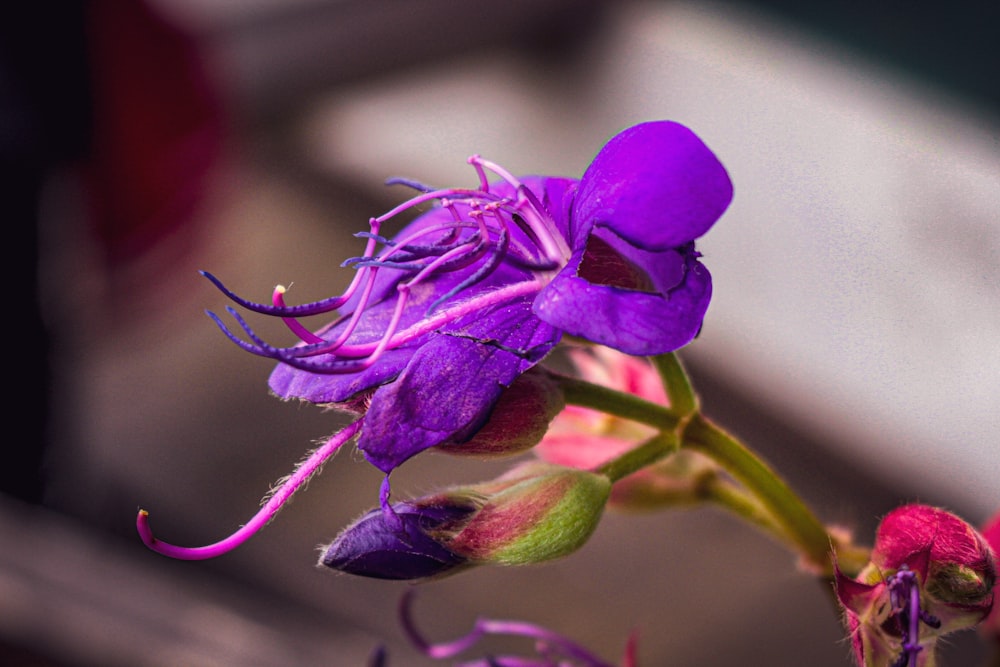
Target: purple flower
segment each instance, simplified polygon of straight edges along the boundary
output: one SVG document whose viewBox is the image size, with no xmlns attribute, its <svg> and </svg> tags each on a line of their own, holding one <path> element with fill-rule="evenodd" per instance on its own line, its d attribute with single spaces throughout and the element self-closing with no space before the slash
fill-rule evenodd
<svg viewBox="0 0 1000 667">
<path fill-rule="evenodd" d="M 528 373 L 567 333 L 635 355 L 662 354 L 687 345 L 699 331 L 711 297 L 711 278 L 693 244 L 729 206 L 733 189 L 725 169 L 698 137 L 676 122 L 641 123 L 618 134 L 603 147 L 580 180 L 539 176 L 518 177 L 475 155 L 468 160 L 480 178 L 478 188 L 433 189 L 411 181 L 394 181 L 415 188 L 420 194 L 369 222 L 364 255 L 346 261 L 357 273 L 344 294 L 308 304 L 286 306 L 284 286 L 275 287 L 271 304 L 252 303 L 232 293 L 214 275 L 204 274 L 232 300 L 250 311 L 279 317 L 301 341 L 290 347 L 274 347 L 260 338 L 235 308 L 227 307 L 246 337 L 237 336 L 216 314 L 209 313 L 226 335 L 243 349 L 280 362 L 270 377 L 270 388 L 283 399 L 296 398 L 357 413 L 359 418 L 315 450 L 268 498 L 256 515 L 235 533 L 215 543 L 195 548 L 172 545 L 153 536 L 145 509 L 136 516 L 137 529 L 145 544 L 159 553 L 181 559 L 207 559 L 230 551 L 266 525 L 287 501 L 337 450 L 356 436 L 366 459 L 386 474 L 380 494 L 381 522 L 397 534 L 427 527 L 426 518 L 390 506 L 388 474 L 412 456 L 429 448 L 479 455 L 511 454 L 535 446 L 563 404 L 563 396 L 541 376 Z M 391 239 L 381 235 L 382 224 L 423 204 L 431 207 Z M 313 332 L 299 319 L 336 311 L 340 316 Z M 373 549 L 386 557 L 398 546 L 385 535 L 371 534 Z M 434 569 L 437 556 L 433 555 L 415 570 Z"/>
<path fill-rule="evenodd" d="M 698 333 L 711 296 L 711 278 L 693 245 L 728 207 L 733 189 L 725 169 L 696 135 L 676 122 L 641 123 L 618 134 L 604 146 L 580 180 L 535 176 L 518 178 L 476 155 L 468 160 L 479 174 L 479 188 L 436 189 L 401 180 L 421 193 L 371 222 L 364 254 L 345 263 L 356 270 L 355 279 L 344 295 L 309 304 L 287 306 L 282 286 L 275 289 L 272 304 L 253 303 L 236 296 L 211 275 L 205 274 L 239 305 L 256 312 L 281 317 L 302 341 L 293 347 L 275 347 L 260 339 L 234 309 L 229 308 L 248 340 L 238 337 L 213 315 L 226 334 L 247 351 L 279 361 L 270 379 L 271 389 L 282 398 L 327 404 L 366 413 L 358 446 L 371 463 L 387 474 L 416 453 L 440 445 L 462 445 L 487 422 L 502 392 L 557 345 L 564 332 L 635 355 L 661 354 L 684 346 Z M 380 235 L 382 224 L 401 213 L 430 202 L 433 206 L 390 240 Z M 339 317 L 313 333 L 298 318 L 338 310 Z M 500 178 L 491 184 L 487 171 Z"/>
</svg>

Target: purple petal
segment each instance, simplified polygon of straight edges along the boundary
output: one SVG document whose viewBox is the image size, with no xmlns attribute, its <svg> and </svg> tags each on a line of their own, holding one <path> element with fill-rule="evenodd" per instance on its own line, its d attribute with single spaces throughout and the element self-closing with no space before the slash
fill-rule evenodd
<svg viewBox="0 0 1000 667">
<path fill-rule="evenodd" d="M 316 404 L 335 404 L 347 403 L 363 393 L 393 380 L 405 367 L 414 353 L 414 347 L 387 351 L 370 367 L 361 372 L 341 375 L 316 373 L 294 368 L 282 363 L 275 367 L 269 379 L 269 385 L 272 391 L 282 399 L 296 398 Z"/>
<path fill-rule="evenodd" d="M 270 387 L 281 399 L 298 398 L 315 403 L 344 403 L 392 380 L 403 370 L 413 353 L 427 336 L 409 342 L 403 347 L 388 351 L 368 369 L 357 373 L 343 374 L 316 373 L 279 363 L 270 379 Z M 380 268 L 376 274 L 369 305 L 350 339 L 351 344 L 371 343 L 381 338 L 392 316 L 396 303 L 395 285 L 413 275 L 400 269 Z M 428 307 L 460 285 L 479 268 L 475 265 L 465 269 L 436 275 L 412 291 L 399 328 L 404 329 L 422 319 Z M 530 176 L 522 181 L 545 205 L 560 232 L 565 233 L 576 180 Z M 467 300 L 493 288 L 530 279 L 531 274 L 523 268 L 508 264 L 500 264 L 488 278 L 463 290 L 456 298 Z M 421 230 L 453 222 L 453 215 L 446 208 L 435 208 L 420 216 L 396 235 L 396 239 L 406 238 Z M 507 183 L 501 182 L 490 185 L 490 195 L 517 198 L 517 191 Z M 335 340 L 347 325 L 342 323 L 318 334 L 326 340 Z M 509 233 L 521 245 L 530 245 L 529 239 L 521 229 L 513 224 Z M 359 302 L 360 291 L 338 311 L 349 315 Z M 313 357 L 318 364 L 333 358 L 326 354 Z M 422 239 L 417 243 L 431 243 L 441 233 Z M 455 203 L 460 210 L 468 211 L 466 204 Z M 465 230 L 461 234 L 468 235 L 472 230 Z"/>
<path fill-rule="evenodd" d="M 392 505 L 402 527 L 388 524 L 384 510 L 376 507 L 343 531 L 327 548 L 319 561 L 322 565 L 351 574 L 382 579 L 401 580 L 419 579 L 437 575 L 464 564 L 466 559 L 453 553 L 431 537 L 427 533 L 461 521 L 474 511 L 474 505 L 421 505 L 405 502 Z"/>
<path fill-rule="evenodd" d="M 370 367 L 357 373 L 343 374 L 328 374 L 311 372 L 279 363 L 270 376 L 269 385 L 272 391 L 283 399 L 297 398 L 317 404 L 343 403 L 362 393 L 392 380 L 401 372 L 412 356 L 421 339 L 417 339 L 405 346 L 388 350 Z M 350 339 L 352 344 L 368 343 L 376 341 L 382 337 L 395 307 L 395 299 L 384 301 L 367 309 Z M 418 308 L 411 308 L 404 318 L 403 327 L 419 319 L 424 313 Z M 336 340 L 346 324 L 341 324 L 321 334 L 325 340 Z M 319 363 L 331 359 L 331 355 L 318 355 L 312 358 Z"/>
<path fill-rule="evenodd" d="M 444 442 L 460 442 L 472 437 L 485 422 L 503 390 L 541 359 L 559 339 L 559 332 L 537 319 L 532 313 L 530 299 L 523 299 L 475 315 L 454 324 L 434 336 L 415 353 L 406 368 L 396 381 L 379 388 L 373 396 L 358 446 L 373 465 L 387 473 L 415 454 Z"/>
<path fill-rule="evenodd" d="M 282 399 L 297 398 L 319 404 L 342 403 L 395 379 L 406 366 L 415 352 L 430 337 L 425 335 L 412 340 L 399 348 L 387 350 L 371 367 L 357 373 L 341 374 L 316 373 L 280 364 L 273 371 L 269 381 L 270 388 Z M 469 274 L 467 270 L 437 277 L 413 290 L 400 324 L 401 330 L 422 320 L 429 305 L 457 285 Z M 383 336 L 396 306 L 396 297 L 390 298 L 367 308 L 350 340 L 351 344 L 373 343 Z M 505 265 L 500 267 L 487 279 L 463 292 L 459 298 L 466 299 L 498 287 L 523 281 L 530 275 L 520 269 Z M 325 340 L 335 340 L 346 325 L 341 324 L 321 334 Z M 319 355 L 313 358 L 318 362 L 332 358 L 328 355 Z"/>
<path fill-rule="evenodd" d="M 586 241 L 585 237 L 594 226 L 607 228 L 637 247 L 657 251 L 683 245 L 703 235 L 727 208 L 732 198 L 732 184 L 724 167 L 702 141 L 686 127 L 670 121 L 659 121 L 637 125 L 623 131 L 610 140 L 598 154 L 583 176 L 573 208 L 574 231 L 573 246 L 575 251 Z"/>
<path fill-rule="evenodd" d="M 665 293 L 650 292 L 591 282 L 577 274 L 583 253 L 579 253 L 574 259 L 536 298 L 533 307 L 538 317 L 567 333 L 634 355 L 654 355 L 676 350 L 689 343 L 699 332 L 711 298 L 711 277 L 707 269 L 691 255 L 687 258 L 683 282 Z M 677 253 L 671 249 L 662 253 L 649 253 L 644 262 L 652 262 L 654 270 L 658 255 L 663 255 L 663 261 L 675 263 Z"/>
</svg>

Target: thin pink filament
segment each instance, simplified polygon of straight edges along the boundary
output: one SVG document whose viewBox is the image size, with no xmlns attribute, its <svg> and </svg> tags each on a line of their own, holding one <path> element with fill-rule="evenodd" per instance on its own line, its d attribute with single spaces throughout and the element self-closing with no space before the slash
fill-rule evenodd
<svg viewBox="0 0 1000 667">
<path fill-rule="evenodd" d="M 251 520 L 228 537 L 215 543 L 200 547 L 182 547 L 167 543 L 153 536 L 148 520 L 148 511 L 140 509 L 136 521 L 137 530 L 144 544 L 152 550 L 163 555 L 180 560 L 204 560 L 222 555 L 241 545 L 266 525 L 297 490 L 346 442 L 360 431 L 363 421 L 362 417 L 334 435 L 308 457 L 275 491 Z"/>
</svg>

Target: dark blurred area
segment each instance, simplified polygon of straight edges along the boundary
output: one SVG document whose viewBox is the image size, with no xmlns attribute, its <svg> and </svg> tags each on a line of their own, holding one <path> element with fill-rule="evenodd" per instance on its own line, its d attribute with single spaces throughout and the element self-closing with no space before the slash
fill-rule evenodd
<svg viewBox="0 0 1000 667">
<path fill-rule="evenodd" d="M 6 447 L 0 471 L 1 490 L 29 502 L 40 502 L 43 488 L 41 468 L 49 409 L 49 332 L 42 321 L 37 260 L 39 252 L 38 230 L 43 186 L 54 167 L 79 159 L 90 150 L 90 94 L 86 64 L 82 5 L 68 4 L 65 23 L 50 27 L 43 9 L 22 11 L 12 20 L 3 20 L 0 103 L 3 123 L 0 151 L 5 198 L 8 214 L 9 248 L 15 252 L 7 263 L 7 285 L 19 284 L 25 291 L 27 311 L 17 332 L 5 327 L 7 346 L 26 339 L 34 342 L 39 363 L 35 373 L 25 373 L 20 394 L 30 398 L 18 412 L 25 420 L 28 437 L 23 447 Z M 49 47 L 39 47 L 39 38 L 47 33 L 54 39 Z"/>
<path fill-rule="evenodd" d="M 821 0 L 806 3 L 787 0 L 755 0 L 746 4 L 786 18 L 821 36 L 838 41 L 854 51 L 891 66 L 908 75 L 928 82 L 987 110 L 995 117 L 1000 111 L 1000 88 L 994 84 L 989 73 L 1000 66 L 1000 49 L 996 47 L 997 27 L 1000 22 L 1000 7 L 996 3 L 964 0 L 946 6 L 935 2 L 913 2 L 895 1 L 875 3 L 857 1 Z"/>
<path fill-rule="evenodd" d="M 31 441 L 6 449 L 0 488 L 14 497 L 34 503 L 42 501 L 44 489 L 44 451 L 49 431 L 51 336 L 68 343 L 73 338 L 71 322 L 59 321 L 59 313 L 49 312 L 48 327 L 44 321 L 40 292 L 40 237 L 43 217 L 54 213 L 74 216 L 81 226 L 77 238 L 93 243 L 99 268 L 114 280 L 120 272 L 127 275 L 132 264 L 170 244 L 174 246 L 165 261 L 167 267 L 196 244 L 197 232 L 189 223 L 204 200 L 207 178 L 222 149 L 224 127 L 221 93 L 209 79 L 195 40 L 144 2 L 96 0 L 89 2 L 34 3 L 4 9 L 2 41 L 3 121 L 2 156 L 14 256 L 8 284 L 29 285 L 28 331 L 17 330 L 17 339 L 33 341 L 39 372 L 26 374 L 19 395 L 29 416 Z M 67 206 L 51 200 L 55 183 L 75 181 L 78 200 Z M 135 299 L 148 287 L 126 283 Z"/>
<path fill-rule="evenodd" d="M 51 667 L 135 665 L 360 665 L 379 642 L 388 642 L 391 665 L 418 664 L 395 627 L 396 586 L 324 576 L 312 568 L 314 546 L 374 502 L 377 476 L 345 453 L 268 529 L 240 551 L 209 563 L 170 562 L 145 550 L 133 533 L 136 505 L 149 503 L 156 531 L 192 543 L 217 539 L 247 517 L 272 480 L 286 473 L 312 441 L 336 429 L 337 417 L 276 401 L 264 389 L 267 369 L 238 353 L 200 314 L 222 301 L 195 273 L 202 268 L 228 276 L 236 292 L 257 294 L 292 275 L 302 300 L 335 292 L 333 271 L 349 253 L 349 232 L 394 200 L 349 160 L 328 169 L 316 155 L 347 146 L 317 146 L 302 127 L 323 101 L 360 99 L 371 88 L 406 79 L 418 88 L 427 73 L 454 63 L 511 59 L 539 91 L 538 114 L 568 98 L 581 103 L 565 121 L 595 127 L 594 146 L 613 131 L 610 119 L 583 107 L 606 103 L 603 89 L 587 89 L 589 71 L 623 12 L 681 7 L 679 15 L 751 17 L 794 32 L 797 45 L 813 37 L 931 91 L 989 128 L 1000 121 L 997 3 L 794 3 L 777 0 L 719 3 L 518 0 L 502 3 L 456 0 L 157 0 L 64 1 L 8 4 L 0 13 L 0 159 L 8 235 L 7 285 L 17 291 L 4 328 L 15 397 L 8 410 L 12 433 L 0 459 L 0 665 Z M 610 658 L 639 625 L 642 665 L 737 665 L 754 653 L 758 664 L 848 665 L 848 652 L 826 599 L 779 548 L 724 516 L 700 510 L 663 516 L 615 517 L 584 551 L 565 562 L 525 571 L 475 572 L 424 592 L 432 633 L 459 635 L 478 613 L 516 615 L 574 635 Z M 697 356 L 688 362 L 708 413 L 761 451 L 828 518 L 870 535 L 879 515 L 907 498 L 956 506 L 940 485 L 882 475 L 880 467 L 860 465 L 828 434 L 782 416 L 781 408 Z M 503 468 L 431 459 L 400 475 L 400 488 L 420 489 L 455 478 L 483 478 Z M 945 665 L 977 665 L 984 653 L 971 632 L 952 643 Z M 534 109 L 498 109 L 494 124 Z M 373 164 L 380 167 L 379 141 L 370 142 Z"/>
</svg>

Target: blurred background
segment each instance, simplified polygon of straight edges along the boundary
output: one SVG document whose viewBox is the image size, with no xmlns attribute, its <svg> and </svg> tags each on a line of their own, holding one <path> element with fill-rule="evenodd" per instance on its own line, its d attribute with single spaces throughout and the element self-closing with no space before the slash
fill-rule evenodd
<svg viewBox="0 0 1000 667">
<path fill-rule="evenodd" d="M 709 414 L 764 454 L 823 515 L 869 539 L 880 515 L 907 500 L 940 504 L 979 524 L 1000 506 L 1000 343 L 1000 101 L 997 3 L 862 2 L 513 0 L 95 0 L 9 4 L 0 19 L 0 133 L 9 287 L 19 289 L 7 317 L 9 435 L 0 460 L 0 665 L 49 667 L 216 665 L 364 665 L 374 646 L 387 644 L 391 665 L 424 665 L 400 635 L 394 608 L 404 585 L 334 576 L 315 569 L 316 548 L 377 500 L 378 475 L 355 454 L 342 452 L 269 527 L 239 550 L 210 562 L 174 562 L 146 551 L 134 533 L 135 511 L 146 508 L 157 536 L 185 546 L 214 542 L 249 518 L 267 487 L 342 422 L 337 414 L 276 400 L 265 391 L 270 364 L 239 352 L 202 313 L 226 302 L 196 271 L 209 269 L 241 295 L 265 301 L 275 283 L 296 284 L 289 298 L 301 302 L 338 292 L 350 277 L 339 263 L 359 250 L 351 234 L 406 195 L 381 183 L 398 174 L 438 185 L 476 182 L 464 158 L 478 152 L 516 172 L 578 176 L 607 138 L 633 123 L 666 117 L 690 125 L 717 154 L 733 176 L 737 196 L 723 220 L 698 244 L 715 278 L 715 297 L 702 336 L 683 353 Z M 564 561 L 531 568 L 478 570 L 422 587 L 416 613 L 428 635 L 444 640 L 465 632 L 477 615 L 520 618 L 572 635 L 612 661 L 637 631 L 641 665 L 747 665 L 849 665 L 849 650 L 825 593 L 768 539 L 709 509 L 638 516 L 610 514 L 584 549 Z M 506 467 L 427 455 L 393 474 L 398 497 L 450 482 L 488 479 Z M 972 632 L 951 642 L 945 665 L 976 665 L 986 655 Z"/>
</svg>

